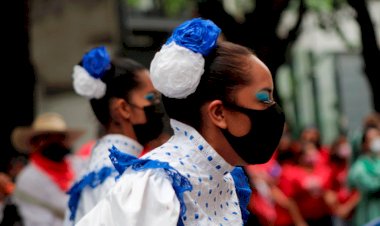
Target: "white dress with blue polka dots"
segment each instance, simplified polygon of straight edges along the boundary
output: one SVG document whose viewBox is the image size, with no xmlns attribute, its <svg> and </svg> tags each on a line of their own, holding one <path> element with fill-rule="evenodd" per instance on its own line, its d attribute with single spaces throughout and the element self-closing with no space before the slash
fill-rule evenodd
<svg viewBox="0 0 380 226">
<path fill-rule="evenodd" d="M 180 215 L 180 205 L 179 200 L 174 191 L 171 179 L 162 169 L 155 169 L 135 170 L 129 167 L 120 178 L 118 182 L 103 200 L 77 224 L 81 226 L 88 225 L 101 225 L 164 226 L 177 225 L 180 219 L 184 225 L 243 225 L 242 215 L 239 204 L 239 200 L 236 191 L 234 181 L 230 173 L 234 168 L 221 157 L 204 139 L 196 130 L 189 126 L 175 120 L 170 120 L 175 134 L 169 141 L 145 155 L 141 158 L 167 162 L 191 183 L 192 189 L 183 193 L 183 198 L 186 208 L 186 212 Z"/>
<path fill-rule="evenodd" d="M 86 170 L 80 176 L 77 181 L 83 180 L 84 177 L 92 173 L 99 173 L 103 169 L 109 169 L 107 175 L 103 174 L 103 178 L 101 182 L 98 181 L 91 181 L 95 186 L 92 187 L 87 185 L 81 189 L 74 220 L 69 220 L 70 212 L 69 208 L 66 213 L 65 225 L 72 225 L 80 219 L 96 205 L 107 193 L 115 183 L 115 178 L 118 174 L 109 158 L 109 148 L 113 146 L 117 147 L 120 151 L 134 156 L 138 156 L 141 154 L 143 147 L 136 141 L 130 138 L 120 134 L 109 134 L 99 139 L 92 150 L 89 164 Z M 100 179 L 95 177 L 95 180 L 99 180 Z"/>
</svg>

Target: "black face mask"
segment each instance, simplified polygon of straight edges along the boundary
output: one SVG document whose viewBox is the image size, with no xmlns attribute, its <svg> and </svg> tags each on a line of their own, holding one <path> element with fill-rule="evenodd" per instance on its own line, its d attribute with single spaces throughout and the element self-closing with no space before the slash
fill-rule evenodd
<svg viewBox="0 0 380 226">
<path fill-rule="evenodd" d="M 48 145 L 47 145 L 42 149 L 41 154 L 48 159 L 55 162 L 59 162 L 63 160 L 65 156 L 71 152 L 71 150 L 60 143 L 52 143 Z"/>
<path fill-rule="evenodd" d="M 285 117 L 281 108 L 276 104 L 264 110 L 255 110 L 229 104 L 227 106 L 248 116 L 251 122 L 251 128 L 247 135 L 239 137 L 232 135 L 227 129 L 223 129 L 222 132 L 229 143 L 235 151 L 243 160 L 249 164 L 259 164 L 267 162 L 272 156 L 278 145 L 283 132 Z"/>
<path fill-rule="evenodd" d="M 159 105 L 160 104 L 155 104 L 148 106 L 144 107 L 144 111 L 147 121 L 146 123 L 133 125 L 134 130 L 138 141 L 140 144 L 145 145 L 150 141 L 154 140 L 155 139 L 162 133 L 163 129 L 163 123 L 162 119 L 164 115 L 164 114 Z"/>
</svg>

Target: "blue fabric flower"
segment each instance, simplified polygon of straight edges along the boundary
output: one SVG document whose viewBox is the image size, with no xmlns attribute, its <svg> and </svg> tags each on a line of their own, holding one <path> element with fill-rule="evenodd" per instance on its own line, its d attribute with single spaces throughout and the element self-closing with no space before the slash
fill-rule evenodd
<svg viewBox="0 0 380 226">
<path fill-rule="evenodd" d="M 202 54 L 204 56 L 208 55 L 213 48 L 215 48 L 217 41 L 217 39 L 221 31 L 221 29 L 210 20 L 207 20 L 199 18 L 195 18 L 185 22 L 176 28 L 173 33 L 171 37 L 167 40 L 166 44 L 170 44 L 173 40 L 176 44 L 191 50 L 194 52 Z"/>
<path fill-rule="evenodd" d="M 84 55 L 82 61 L 83 66 L 89 74 L 93 77 L 98 79 L 102 77 L 107 69 L 109 69 L 111 60 L 109 54 L 108 55 L 106 48 L 103 46 L 99 46 L 101 47 L 94 48 Z"/>
</svg>

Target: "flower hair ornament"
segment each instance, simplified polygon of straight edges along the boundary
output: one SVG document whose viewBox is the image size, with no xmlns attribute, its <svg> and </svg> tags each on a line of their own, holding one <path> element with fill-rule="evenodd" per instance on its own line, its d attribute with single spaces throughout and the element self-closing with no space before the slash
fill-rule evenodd
<svg viewBox="0 0 380 226">
<path fill-rule="evenodd" d="M 75 65 L 73 69 L 73 87 L 77 94 L 84 96 L 91 99 L 93 98 L 98 99 L 102 98 L 105 94 L 106 90 L 106 85 L 101 79 L 104 75 L 107 70 L 111 67 L 111 60 L 109 54 L 104 46 L 100 46 L 92 49 L 83 56 L 82 61 L 83 66 Z"/>
<path fill-rule="evenodd" d="M 171 36 L 163 46 L 160 51 L 155 54 L 150 66 L 150 77 L 155 88 L 165 96 L 171 98 L 182 99 L 194 93 L 199 83 L 204 70 L 205 61 L 204 56 L 207 56 L 216 46 L 217 40 L 220 33 L 221 29 L 210 20 L 207 20 L 199 18 L 194 18 L 183 23 L 176 28 Z"/>
</svg>

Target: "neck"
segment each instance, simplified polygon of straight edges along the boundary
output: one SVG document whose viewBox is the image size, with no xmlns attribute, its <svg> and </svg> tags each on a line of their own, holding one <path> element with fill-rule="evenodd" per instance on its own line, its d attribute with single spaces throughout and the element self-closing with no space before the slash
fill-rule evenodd
<svg viewBox="0 0 380 226">
<path fill-rule="evenodd" d="M 220 128 L 213 125 L 212 125 L 205 127 L 208 129 L 202 129 L 200 133 L 204 138 L 215 150 L 223 159 L 231 165 L 233 166 L 240 165 L 247 165 L 233 149 L 229 143 L 227 141 L 220 130 Z"/>
<path fill-rule="evenodd" d="M 129 123 L 121 123 L 111 122 L 109 126 L 108 126 L 106 130 L 106 134 L 119 134 L 124 135 L 132 139 L 137 140 L 136 134 L 135 133 L 133 129 L 133 126 Z"/>
</svg>

